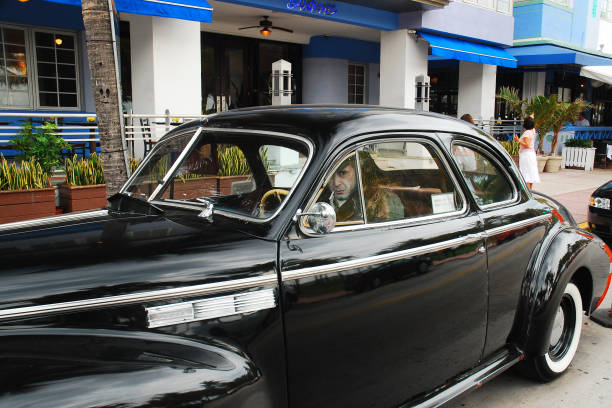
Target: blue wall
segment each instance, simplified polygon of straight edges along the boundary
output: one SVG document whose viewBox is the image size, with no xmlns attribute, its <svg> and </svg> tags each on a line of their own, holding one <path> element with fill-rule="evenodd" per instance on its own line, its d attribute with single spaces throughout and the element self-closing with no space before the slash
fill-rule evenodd
<svg viewBox="0 0 612 408">
<path fill-rule="evenodd" d="M 300 15 L 327 20 L 368 27 L 385 30 L 394 30 L 398 28 L 398 15 L 395 13 L 370 7 L 366 7 L 339 1 L 315 0 L 317 4 L 333 4 L 338 11 L 332 15 L 324 15 L 287 7 L 289 0 L 218 0 L 224 2 L 265 9 Z M 375 6 L 375 1 L 370 2 Z M 213 12 L 213 22 L 214 20 L 214 10 Z"/>
<path fill-rule="evenodd" d="M 519 3 L 514 5 L 514 40 L 526 39 L 541 40 L 550 39 L 570 44 L 579 47 L 593 48 L 596 44 L 592 44 L 592 38 L 596 37 L 598 17 L 593 19 L 592 14 L 593 0 L 574 0 L 573 10 L 550 3 L 545 0 L 537 0 L 525 4 Z"/>
<path fill-rule="evenodd" d="M 33 0 L 23 3 L 14 0 L 0 0 L 0 21 L 11 23 L 15 23 L 57 28 L 61 29 L 80 30 L 84 29 L 80 7 L 71 6 L 37 0 Z"/>
<path fill-rule="evenodd" d="M 323 58 L 346 59 L 354 62 L 373 63 L 379 63 L 380 57 L 380 44 L 372 42 L 338 37 L 316 36 L 312 36 L 309 44 L 303 47 L 303 58 Z"/>
</svg>

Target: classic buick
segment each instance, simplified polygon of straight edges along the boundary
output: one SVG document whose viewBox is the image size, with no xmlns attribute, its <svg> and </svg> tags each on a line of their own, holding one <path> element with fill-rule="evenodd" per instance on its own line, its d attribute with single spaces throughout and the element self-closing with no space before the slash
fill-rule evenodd
<svg viewBox="0 0 612 408">
<path fill-rule="evenodd" d="M 583 313 L 590 314 L 603 300 L 609 281 L 611 250 L 598 238 L 577 228 L 570 214 L 555 201 L 528 191 L 513 161 L 493 139 L 472 125 L 436 114 L 365 106 L 295 106 L 245 109 L 223 113 L 175 128 L 161 139 L 119 193 L 110 198 L 106 209 L 0 225 L 0 407 L 9 407 L 351 407 L 438 406 L 520 362 L 527 374 L 546 382 L 567 370 L 579 343 Z"/>
</svg>

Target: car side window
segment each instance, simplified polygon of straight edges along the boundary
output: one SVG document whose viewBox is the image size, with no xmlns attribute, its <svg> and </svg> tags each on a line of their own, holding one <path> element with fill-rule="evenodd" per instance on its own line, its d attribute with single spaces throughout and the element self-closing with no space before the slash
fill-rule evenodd
<svg viewBox="0 0 612 408">
<path fill-rule="evenodd" d="M 360 172 L 363 184 L 366 218 L 367 223 L 385 222 L 457 211 L 462 205 L 461 199 L 433 147 L 429 144 L 412 141 L 405 142 L 387 142 L 368 145 L 359 150 Z"/>
<path fill-rule="evenodd" d="M 453 212 L 462 208 L 463 201 L 447 171 L 441 164 L 439 155 L 431 144 L 412 141 L 374 143 L 359 148 L 356 152 L 344 157 L 326 178 L 314 202 L 326 202 L 332 205 L 336 213 L 337 226 L 380 223 Z M 307 217 L 304 217 L 304 226 L 308 228 Z"/>
<path fill-rule="evenodd" d="M 492 205 L 512 200 L 514 196 L 514 192 L 510 180 L 506 177 L 498 164 L 476 148 L 465 144 L 455 143 L 452 147 L 452 152 L 456 162 L 460 169 L 465 179 L 467 184 L 477 203 L 482 206 Z"/>
</svg>

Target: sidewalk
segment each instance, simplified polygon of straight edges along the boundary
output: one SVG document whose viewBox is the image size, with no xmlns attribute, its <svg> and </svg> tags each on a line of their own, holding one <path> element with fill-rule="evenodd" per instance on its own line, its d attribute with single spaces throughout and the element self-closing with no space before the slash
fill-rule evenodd
<svg viewBox="0 0 612 408">
<path fill-rule="evenodd" d="M 540 173 L 541 183 L 534 184 L 534 191 L 543 193 L 552 197 L 568 208 L 578 224 L 583 223 L 587 221 L 588 202 L 592 192 L 604 183 L 612 179 L 612 169 L 596 169 L 587 172 L 583 170 L 569 169 L 562 169 L 557 173 Z"/>
</svg>

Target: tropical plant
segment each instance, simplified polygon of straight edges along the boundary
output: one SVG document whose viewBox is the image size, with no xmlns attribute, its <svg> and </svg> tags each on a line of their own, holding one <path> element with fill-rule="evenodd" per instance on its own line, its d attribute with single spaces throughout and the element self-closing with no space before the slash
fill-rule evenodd
<svg viewBox="0 0 612 408">
<path fill-rule="evenodd" d="M 498 95 L 497 96 L 506 102 L 511 108 L 513 112 L 521 118 L 524 118 L 525 114 L 525 109 L 526 101 L 519 98 L 518 93 L 518 89 L 511 87 L 501 87 Z"/>
<path fill-rule="evenodd" d="M 114 7 L 108 7 L 114 3 L 103 0 L 81 0 L 81 6 L 85 35 L 88 40 L 86 49 L 91 76 L 91 83 L 97 115 L 100 143 L 103 154 L 101 158 L 104 164 L 108 196 L 111 196 L 120 190 L 127 179 L 127 172 L 124 147 L 121 135 L 121 121 L 120 90 L 117 83 L 118 74 L 116 68 L 118 66 L 115 53 L 113 51 L 113 31 L 115 22 L 112 17 Z"/>
<path fill-rule="evenodd" d="M 79 159 L 75 153 L 72 160 L 66 158 L 64 164 L 64 169 L 66 177 L 66 184 L 75 186 L 94 185 L 105 184 L 104 172 L 100 158 L 96 153 L 92 153 L 88 159 L 81 158 Z"/>
<path fill-rule="evenodd" d="M 247 175 L 251 174 L 250 166 L 249 165 L 244 154 L 240 148 L 236 146 L 224 146 L 226 147 L 219 146 L 218 154 L 219 160 L 219 165 L 218 176 L 226 176 Z"/>
<path fill-rule="evenodd" d="M 134 174 L 135 171 L 138 167 L 142 161 L 142 159 L 137 159 L 134 157 L 130 157 L 129 160 L 130 174 Z"/>
<path fill-rule="evenodd" d="M 556 106 L 552 111 L 544 125 L 553 132 L 553 137 L 551 149 L 551 152 L 554 156 L 558 143 L 558 136 L 563 126 L 567 123 L 572 123 L 584 109 L 589 108 L 590 104 L 583 100 L 577 99 L 572 102 L 557 102 Z"/>
<path fill-rule="evenodd" d="M 28 160 L 21 162 L 19 166 L 14 162 L 9 164 L 3 155 L 0 153 L 0 190 L 4 191 L 13 190 L 21 190 L 47 188 L 51 186 L 48 175 L 43 169 L 41 165 L 32 157 Z"/>
<path fill-rule="evenodd" d="M 57 127 L 54 123 L 46 122 L 41 127 L 33 127 L 31 121 L 26 121 L 17 135 L 12 137 L 9 143 L 11 148 L 20 152 L 17 156 L 17 160 L 26 161 L 34 157 L 48 175 L 54 167 L 61 163 L 62 153 L 62 149 L 72 150 L 71 146 L 60 136 L 57 135 Z"/>
<path fill-rule="evenodd" d="M 592 148 L 593 146 L 593 142 L 592 140 L 584 139 L 569 139 L 565 141 L 565 146 L 567 147 L 588 148 Z"/>
<path fill-rule="evenodd" d="M 501 141 L 500 143 L 504 148 L 510 155 L 515 156 L 519 154 L 520 146 L 519 142 L 515 140 L 511 140 L 513 141 Z"/>
<path fill-rule="evenodd" d="M 544 137 L 551 129 L 551 124 L 550 119 L 552 114 L 558 107 L 559 102 L 556 94 L 552 94 L 548 98 L 542 95 L 538 95 L 532 98 L 526 105 L 526 114 L 534 116 L 534 127 L 536 131 L 540 136 L 538 145 L 537 152 L 541 154 L 543 145 Z"/>
</svg>

